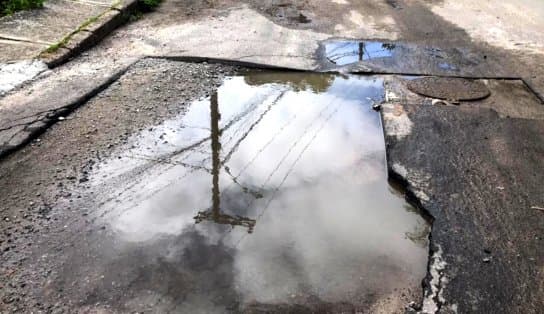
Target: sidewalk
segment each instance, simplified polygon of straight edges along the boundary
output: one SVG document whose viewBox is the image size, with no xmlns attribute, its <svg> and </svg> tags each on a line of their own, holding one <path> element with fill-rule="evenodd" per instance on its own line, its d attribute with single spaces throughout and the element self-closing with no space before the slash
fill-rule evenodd
<svg viewBox="0 0 544 314">
<path fill-rule="evenodd" d="M 4 93 L 40 73 L 37 69 L 46 70 L 46 66 L 53 67 L 66 61 L 78 53 L 92 46 L 128 18 L 130 10 L 135 9 L 137 0 L 46 0 L 43 8 L 18 12 L 12 15 L 0 18 L 0 93 Z M 29 63 L 33 59 L 38 59 L 44 63 Z"/>
</svg>

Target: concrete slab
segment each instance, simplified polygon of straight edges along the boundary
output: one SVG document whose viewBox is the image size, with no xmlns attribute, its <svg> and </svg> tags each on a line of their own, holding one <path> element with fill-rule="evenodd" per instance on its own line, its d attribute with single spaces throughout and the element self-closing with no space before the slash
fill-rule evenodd
<svg viewBox="0 0 544 314">
<path fill-rule="evenodd" d="M 0 18 L 0 35 L 23 37 L 30 41 L 48 42 L 55 43 L 71 32 L 88 19 L 99 14 L 105 10 L 100 6 L 92 6 L 68 1 L 58 0 L 45 1 L 43 8 L 29 11 L 22 11 L 10 16 Z"/>
<path fill-rule="evenodd" d="M 108 0 L 63 0 L 66 1 L 75 2 L 75 3 L 87 5 L 96 6 L 110 7 L 114 1 Z"/>
<path fill-rule="evenodd" d="M 11 62 L 19 60 L 26 60 L 34 58 L 37 54 L 36 53 L 45 49 L 49 46 L 45 44 L 18 41 L 8 40 L 0 40 L 0 51 L 2 52 L 0 55 L 0 63 L 4 63 Z"/>
<path fill-rule="evenodd" d="M 7 64 L 0 64 L 0 95 L 2 95 L 6 92 L 14 88 L 21 83 L 31 79 L 42 72 L 48 69 L 45 63 L 37 60 L 28 60 Z"/>
<path fill-rule="evenodd" d="M 115 63 L 111 62 L 70 64 L 61 71 L 56 71 L 33 82 L 25 90 L 21 90 L 11 93 L 0 99 L 0 156 L 22 145 L 55 121 L 57 117 L 71 110 L 80 105 L 107 86 L 122 74 L 134 60 L 125 58 L 124 62 Z"/>
</svg>

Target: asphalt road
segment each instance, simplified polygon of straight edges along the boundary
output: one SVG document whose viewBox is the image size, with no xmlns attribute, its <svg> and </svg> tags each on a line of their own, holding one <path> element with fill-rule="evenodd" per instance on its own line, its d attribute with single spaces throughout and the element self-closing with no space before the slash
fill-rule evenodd
<svg viewBox="0 0 544 314">
<path fill-rule="evenodd" d="M 544 301 L 543 188 L 543 122 L 544 69 L 542 5 L 530 2 L 475 3 L 471 1 L 405 1 L 370 1 L 295 1 L 285 6 L 274 1 L 165 1 L 158 9 L 116 31 L 97 46 L 63 66 L 54 69 L 0 98 L 0 152 L 0 184 L 1 312 L 71 312 L 78 303 L 80 312 L 120 312 L 107 289 L 89 291 L 83 296 L 73 292 L 100 279 L 97 271 L 70 283 L 58 280 L 70 272 L 73 257 L 66 252 L 94 252 L 93 241 L 112 231 L 91 218 L 99 204 L 85 192 L 93 165 L 115 156 L 131 136 L 185 112 L 188 102 L 211 95 L 224 77 L 241 69 L 231 65 L 384 74 L 460 76 L 497 79 L 486 81 L 492 96 L 479 102 L 442 106 L 407 91 L 401 77 L 388 75 L 382 109 L 389 176 L 406 186 L 410 200 L 432 224 L 428 267 L 422 290 L 412 295 L 414 304 L 402 304 L 395 309 L 417 312 L 539 313 Z M 388 59 L 371 60 L 338 68 L 326 61 L 325 43 L 344 38 L 371 40 L 396 44 L 398 54 Z M 157 67 L 152 58 L 137 62 L 148 56 L 184 60 L 220 59 L 222 64 L 184 63 L 178 67 Z M 253 307 L 253 311 L 300 311 L 304 308 L 278 307 Z M 350 306 L 345 304 L 321 304 L 323 312 L 337 312 Z M 92 255 L 76 256 L 78 266 L 93 259 Z M 105 243 L 101 254 L 107 254 L 115 245 Z M 124 308 L 139 309 L 136 302 Z M 402 97 L 389 97 L 387 90 Z M 158 300 L 143 300 L 150 304 Z"/>
</svg>

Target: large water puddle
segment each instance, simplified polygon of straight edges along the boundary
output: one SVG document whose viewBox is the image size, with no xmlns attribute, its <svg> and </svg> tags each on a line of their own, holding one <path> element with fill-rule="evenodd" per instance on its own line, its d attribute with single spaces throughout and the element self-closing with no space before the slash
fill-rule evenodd
<svg viewBox="0 0 544 314">
<path fill-rule="evenodd" d="M 428 223 L 387 182 L 385 164 L 384 141 L 378 113 L 372 110 L 372 103 L 382 99 L 383 90 L 381 78 L 310 74 L 257 72 L 227 79 L 210 97 L 193 102 L 184 115 L 142 132 L 134 138 L 121 159 L 115 158 L 102 165 L 92 181 L 96 187 L 105 187 L 111 197 L 102 207 L 102 217 L 113 229 L 118 242 L 149 250 L 157 262 L 138 260 L 135 264 L 146 264 L 146 280 L 138 283 L 159 294 L 181 312 L 269 311 L 316 310 L 338 311 L 402 309 L 411 296 L 420 292 L 420 283 L 426 272 Z"/>
</svg>

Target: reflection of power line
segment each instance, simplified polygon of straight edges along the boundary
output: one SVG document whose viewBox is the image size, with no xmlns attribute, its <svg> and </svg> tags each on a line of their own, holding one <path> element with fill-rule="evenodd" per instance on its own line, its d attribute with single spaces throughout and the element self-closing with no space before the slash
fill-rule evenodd
<svg viewBox="0 0 544 314">
<path fill-rule="evenodd" d="M 264 190 L 264 188 L 290 154 L 292 151 L 305 136 L 314 124 L 316 122 L 321 118 L 323 114 L 329 107 L 333 102 L 333 100 L 325 105 L 320 111 L 318 115 L 305 127 L 302 133 L 298 139 L 292 143 L 287 151 L 276 165 L 272 172 L 268 176 L 261 186 L 261 190 Z M 250 202 L 246 206 L 246 208 L 250 208 L 255 200 L 253 197 Z M 349 92 L 356 88 L 352 87 Z M 338 97 L 334 96 L 334 100 Z"/>
<path fill-rule="evenodd" d="M 256 218 L 256 221 L 260 219 L 264 214 L 269 207 L 271 203 L 274 199 L 277 193 L 294 169 L 295 166 L 309 147 L 323 129 L 327 122 L 337 113 L 339 109 L 343 102 L 340 102 L 336 107 L 336 109 L 328 115 L 326 119 L 324 120 L 308 142 L 303 148 L 297 156 L 282 179 L 279 185 L 274 189 L 272 194 L 263 208 L 259 214 Z M 243 234 L 234 246 L 237 247 L 241 242 L 245 238 L 246 234 Z"/>
<path fill-rule="evenodd" d="M 248 232 L 251 233 L 257 220 L 252 220 L 248 218 L 237 216 L 231 216 L 221 213 L 219 209 L 219 200 L 218 166 L 223 164 L 223 162 L 219 163 L 216 159 L 218 155 L 216 152 L 220 149 L 218 139 L 220 134 L 213 136 L 215 127 L 212 122 L 212 150 L 214 169 L 212 172 L 213 176 L 212 201 L 212 210 L 200 211 L 194 218 L 196 223 L 206 220 L 211 220 L 217 223 L 223 224 L 240 225 L 248 227 Z M 319 113 L 305 128 L 300 136 L 291 146 L 285 155 L 281 159 L 262 185 L 261 190 L 266 186 L 275 173 L 281 166 L 291 152 L 306 135 L 311 129 L 315 122 L 317 122 L 329 108 L 330 102 L 322 108 Z M 238 141 L 239 144 L 247 135 L 263 118 L 273 105 L 283 96 L 283 92 L 271 103 L 259 118 L 246 133 Z M 212 120 L 219 115 L 215 106 L 212 106 Z M 245 209 L 250 208 L 257 197 L 253 197 Z M 230 158 L 231 154 L 227 154 L 226 161 Z M 235 178 L 233 177 L 234 183 L 239 184 Z M 244 191 L 244 187 L 240 185 Z"/>
<path fill-rule="evenodd" d="M 236 177 L 230 172 L 230 168 L 227 166 L 225 166 L 224 169 L 226 173 L 230 176 L 232 181 L 233 181 L 226 189 L 221 192 L 225 195 L 230 189 L 233 185 L 238 185 L 241 189 L 244 192 L 252 195 L 253 197 L 258 198 L 262 198 L 262 194 L 260 192 L 245 186 L 238 182 L 238 177 Z"/>
<path fill-rule="evenodd" d="M 228 123 L 231 124 L 238 122 L 243 118 L 247 116 L 248 114 L 253 112 L 259 107 L 260 103 L 260 102 L 256 101 L 255 102 L 251 104 L 245 112 L 230 121 L 232 122 Z M 243 130 L 243 127 L 247 121 L 250 121 L 250 119 L 247 119 L 242 122 L 239 126 L 224 143 L 224 146 L 227 146 L 240 131 Z"/>
<path fill-rule="evenodd" d="M 202 166 L 192 165 L 183 162 L 196 152 L 198 147 L 210 139 L 209 136 L 196 141 L 191 144 L 182 147 L 174 151 L 159 156 L 145 158 L 148 156 L 142 156 L 146 159 L 153 162 L 139 166 L 138 171 L 141 176 L 146 173 L 153 170 L 154 167 L 159 164 L 167 164 L 165 168 L 161 171 L 166 172 L 179 165 L 182 163 L 189 165 L 191 170 L 181 177 L 170 181 L 166 184 L 160 186 L 150 193 L 144 195 L 140 195 L 140 201 L 145 201 L 176 182 L 183 179 L 189 174 L 197 170 L 198 168 L 203 169 L 208 172 L 210 171 L 203 166 L 207 157 L 200 162 Z M 108 198 L 99 204 L 102 206 L 107 203 L 120 200 L 122 195 L 142 182 L 138 180 L 133 180 L 127 184 L 123 184 L 123 188 L 114 196 Z M 252 110 L 246 110 L 241 113 L 229 121 L 221 130 L 221 132 L 231 127 L 235 122 L 240 120 L 244 116 Z M 173 161 L 173 157 L 185 154 L 179 161 Z M 105 210 L 102 215 L 106 215 L 109 211 Z M 124 156 L 131 159 L 134 156 Z M 137 157 L 133 159 L 139 159 Z"/>
<path fill-rule="evenodd" d="M 225 146 L 229 145 L 236 136 L 245 128 L 246 124 L 248 124 L 251 119 L 250 119 L 253 115 L 255 110 L 252 110 L 251 115 L 249 113 L 243 120 L 239 120 L 239 124 L 237 128 L 233 131 L 231 133 L 229 137 L 225 142 L 224 140 L 224 146 Z M 256 105 L 253 107 L 256 109 L 259 107 Z"/>
<path fill-rule="evenodd" d="M 271 110 L 273 106 L 277 104 L 280 99 L 282 98 L 286 91 L 282 91 L 268 106 L 265 110 L 258 118 L 255 122 L 251 124 L 248 130 L 236 141 L 235 145 L 233 145 L 232 149 L 227 153 L 221 164 L 225 165 L 224 164 L 229 161 L 232 155 L 238 148 L 241 143 L 251 132 L 255 126 L 259 124 L 267 113 Z"/>
<path fill-rule="evenodd" d="M 162 164 L 167 164 L 175 166 L 177 166 L 177 165 L 196 170 L 203 170 L 211 174 L 211 170 L 205 167 L 183 162 L 184 161 L 179 161 L 164 159 L 158 159 L 153 157 L 149 157 L 144 155 L 139 155 L 133 154 L 135 155 L 130 155 L 129 158 L 143 160 L 151 161 L 155 163 Z"/>
<path fill-rule="evenodd" d="M 121 216 L 123 213 L 132 208 L 132 206 L 140 203 L 154 196 L 163 190 L 174 185 L 174 184 L 178 183 L 197 170 L 193 169 L 189 169 L 182 175 L 170 180 L 164 184 L 159 187 L 152 189 L 148 189 L 146 190 L 148 193 L 139 198 L 142 195 L 137 195 L 135 199 L 130 199 L 130 201 L 124 204 L 123 208 L 120 209 L 118 204 L 116 203 L 114 208 L 111 208 L 116 210 L 117 214 L 109 217 L 110 219 Z M 142 181 L 135 181 L 134 183 L 130 184 L 130 188 L 126 189 L 118 194 L 117 197 L 111 198 L 107 202 L 115 200 L 118 202 L 122 199 L 120 198 L 125 192 L 134 187 Z M 168 170 L 175 167 L 175 165 L 168 165 Z M 110 211 L 104 211 L 102 215 L 106 214 Z"/>
<path fill-rule="evenodd" d="M 337 50 L 344 48 L 348 46 L 353 46 L 353 42 L 352 42 L 346 41 L 348 42 L 340 43 L 336 43 L 334 44 L 334 48 L 330 49 L 330 53 L 331 53 Z"/>
<path fill-rule="evenodd" d="M 224 166 L 230 159 L 237 150 L 239 146 L 251 132 L 262 120 L 265 116 L 272 108 L 282 98 L 286 91 L 285 89 L 275 98 L 259 116 L 249 127 L 236 142 L 220 164 L 224 168 L 226 172 L 232 179 L 234 184 L 238 185 L 243 191 L 252 195 L 258 198 L 262 197 L 259 192 L 246 187 L 239 183 L 235 177 L 231 174 L 230 169 L 226 166 Z M 230 135 L 229 142 L 234 136 L 235 135 Z M 246 121 L 251 121 L 251 119 L 247 117 Z M 237 131 L 243 129 L 240 126 Z M 245 123 L 241 123 L 241 125 L 245 125 Z M 258 108 L 258 105 L 254 106 Z"/>
<path fill-rule="evenodd" d="M 240 131 L 244 129 L 244 127 L 248 121 L 252 120 L 248 118 L 244 120 L 241 120 L 247 116 L 258 108 L 259 102 L 255 102 L 255 103 L 247 107 L 245 111 L 235 117 L 235 118 L 231 119 L 227 125 L 220 130 L 221 134 L 228 129 L 237 122 L 242 121 L 237 129 L 233 132 L 229 138 L 223 145 L 225 146 L 229 144 L 232 140 Z M 211 156 L 207 156 L 200 161 L 201 167 L 204 167 L 205 163 L 211 158 Z M 243 138 L 247 136 L 248 131 Z M 241 140 L 242 142 L 243 139 L 238 141 L 238 145 Z M 281 93 L 282 95 L 285 91 Z M 252 125 L 251 129 L 254 127 Z M 282 96 L 280 95 L 278 98 Z"/>
<path fill-rule="evenodd" d="M 209 156 L 205 157 L 199 162 L 194 161 L 197 164 L 191 164 L 184 161 L 196 152 L 201 145 L 211 139 L 210 135 L 188 145 L 171 152 L 155 157 L 140 155 L 125 156 L 129 158 L 152 161 L 151 163 L 142 166 L 143 170 L 141 172 L 142 174 L 153 169 L 157 164 L 166 164 L 167 166 L 163 170 L 164 173 L 179 165 L 190 169 L 183 176 L 170 181 L 152 190 L 151 192 L 144 195 L 139 195 L 138 199 L 140 202 L 149 199 L 161 191 L 171 186 L 175 183 L 183 179 L 188 175 L 198 170 L 203 170 L 209 173 L 212 171 L 204 166 L 206 161 L 210 158 Z M 259 103 L 258 102 L 245 107 L 246 109 L 232 118 L 224 127 L 220 129 L 219 133 L 221 133 L 229 128 L 242 119 L 257 108 Z M 117 195 L 107 199 L 102 204 L 116 200 L 118 201 L 123 194 L 142 182 L 134 179 L 131 183 L 126 185 Z M 129 203 L 124 210 L 120 210 L 120 213 L 129 209 L 131 204 L 139 202 L 135 200 Z M 185 154 L 180 160 L 174 160 L 175 157 L 180 155 Z M 205 130 L 210 128 L 201 128 Z M 106 214 L 108 210 L 103 213 Z"/>
<path fill-rule="evenodd" d="M 256 153 L 241 169 L 236 176 L 233 176 L 228 166 L 224 166 L 226 171 L 232 178 L 233 182 L 241 186 L 243 186 L 237 182 L 238 179 L 255 161 L 262 152 L 276 139 L 278 135 L 282 133 L 289 124 L 294 121 L 298 114 L 295 114 L 283 125 L 278 130 L 270 139 L 270 140 L 261 147 Z M 228 192 L 233 185 L 233 183 L 226 188 L 223 192 L 224 193 Z M 261 193 L 257 192 L 259 195 L 263 195 Z"/>
<path fill-rule="evenodd" d="M 269 175 L 263 184 L 262 188 L 260 189 L 264 189 L 264 187 L 269 181 L 276 172 L 281 166 L 286 159 L 290 154 L 293 149 L 297 146 L 299 142 L 306 134 L 311 128 L 315 122 L 317 122 L 322 115 L 327 110 L 330 103 L 324 106 L 324 107 L 314 119 L 306 126 L 301 135 L 296 141 L 292 143 L 292 144 L 273 170 Z"/>
<path fill-rule="evenodd" d="M 269 199 L 266 205 L 258 216 L 257 219 L 261 218 L 264 213 L 269 206 L 277 192 L 285 182 L 287 178 L 292 172 L 295 166 L 309 147 L 316 138 L 318 134 L 322 131 L 327 122 L 337 113 L 342 103 L 339 103 L 334 111 L 329 114 L 329 115 L 322 123 L 308 142 L 299 153 L 296 158 L 291 165 L 278 186 L 274 190 L 272 195 Z"/>
</svg>

